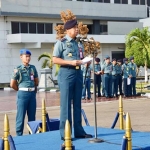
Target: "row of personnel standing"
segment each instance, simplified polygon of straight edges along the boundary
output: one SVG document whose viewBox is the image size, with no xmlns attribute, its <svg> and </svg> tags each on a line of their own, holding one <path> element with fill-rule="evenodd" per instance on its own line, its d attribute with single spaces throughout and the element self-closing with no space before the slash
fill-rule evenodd
<svg viewBox="0 0 150 150">
<path fill-rule="evenodd" d="M 114 57 L 111 62 L 110 59 L 110 57 L 108 56 L 107 55 L 101 63 L 99 58 L 95 58 L 95 63 L 94 67 L 95 71 L 94 74 L 95 78 L 95 82 L 94 84 L 95 88 L 94 88 L 98 94 L 98 97 L 104 96 L 107 98 L 108 98 L 118 97 L 118 93 L 121 95 L 125 94 L 124 95 L 124 97 L 135 96 L 136 96 L 136 75 L 137 67 L 135 63 L 134 62 L 134 58 L 132 55 L 129 60 L 131 62 L 128 62 L 128 58 L 124 58 L 123 61 L 123 65 L 121 59 L 117 60 Z M 91 86 L 91 74 L 93 71 L 91 64 L 91 62 L 90 62 L 82 66 L 83 76 L 83 82 L 82 99 L 86 99 L 86 89 L 87 91 L 87 99 L 90 100 L 91 98 L 91 94 L 90 90 Z M 122 85 L 123 82 L 123 87 Z"/>
</svg>

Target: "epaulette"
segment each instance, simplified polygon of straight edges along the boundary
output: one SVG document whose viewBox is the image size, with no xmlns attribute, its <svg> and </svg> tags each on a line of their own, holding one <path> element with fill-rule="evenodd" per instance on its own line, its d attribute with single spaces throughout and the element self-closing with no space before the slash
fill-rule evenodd
<svg viewBox="0 0 150 150">
<path fill-rule="evenodd" d="M 65 38 L 63 38 L 59 41 L 63 42 L 67 39 Z"/>
</svg>

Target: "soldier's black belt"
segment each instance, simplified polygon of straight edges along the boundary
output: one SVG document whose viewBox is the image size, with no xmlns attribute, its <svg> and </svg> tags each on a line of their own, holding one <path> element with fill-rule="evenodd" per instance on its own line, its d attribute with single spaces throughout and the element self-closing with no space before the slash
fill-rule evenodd
<svg viewBox="0 0 150 150">
<path fill-rule="evenodd" d="M 110 73 L 105 73 L 103 74 L 112 75 L 111 73 Z"/>
<path fill-rule="evenodd" d="M 121 74 L 116 74 L 119 75 L 123 75 Z"/>
<path fill-rule="evenodd" d="M 117 76 L 117 74 L 116 74 L 112 76 Z"/>
<path fill-rule="evenodd" d="M 65 65 L 67 66 L 61 66 L 61 68 L 66 68 L 71 69 L 80 70 L 81 68 L 81 66 L 71 66 Z"/>
</svg>

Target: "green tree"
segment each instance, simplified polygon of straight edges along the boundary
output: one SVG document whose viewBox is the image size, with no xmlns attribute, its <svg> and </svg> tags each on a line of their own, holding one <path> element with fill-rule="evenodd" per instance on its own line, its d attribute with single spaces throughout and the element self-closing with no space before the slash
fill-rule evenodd
<svg viewBox="0 0 150 150">
<path fill-rule="evenodd" d="M 51 69 L 53 69 L 54 65 L 52 59 L 52 54 L 50 53 L 46 53 L 46 52 L 42 54 L 38 57 L 38 61 L 39 61 L 43 58 L 47 58 L 43 60 L 45 61 L 42 62 L 42 68 L 46 68 L 47 67 Z M 55 75 L 56 76 L 57 76 L 59 71 L 60 66 L 56 64 L 55 67 L 56 67 L 55 72 L 56 70 Z"/>
<path fill-rule="evenodd" d="M 141 29 L 137 28 L 133 30 L 127 35 L 125 45 L 126 43 L 126 49 L 125 53 L 126 57 L 134 56 L 135 58 L 135 63 L 136 63 L 138 67 L 143 66 L 145 67 L 145 82 L 147 82 L 148 81 L 147 76 L 147 68 L 150 67 L 150 61 L 149 63 L 150 57 L 150 30 L 149 32 L 148 28 L 145 28 Z"/>
<path fill-rule="evenodd" d="M 38 61 L 39 61 L 43 58 L 48 58 L 43 60 L 45 61 L 42 62 L 42 68 L 46 68 L 47 67 L 51 69 L 52 69 L 53 65 L 52 59 L 52 55 L 50 53 L 46 53 L 46 52 L 42 54 L 38 57 Z"/>
</svg>

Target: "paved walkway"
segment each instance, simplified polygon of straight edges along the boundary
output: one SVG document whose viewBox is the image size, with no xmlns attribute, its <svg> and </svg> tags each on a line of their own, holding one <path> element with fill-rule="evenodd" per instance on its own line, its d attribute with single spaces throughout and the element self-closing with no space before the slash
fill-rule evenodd
<svg viewBox="0 0 150 150">
<path fill-rule="evenodd" d="M 150 99 L 142 97 L 137 97 L 130 99 L 132 98 L 125 99 L 123 100 L 124 106 L 124 110 L 125 112 L 129 112 L 131 117 L 132 125 L 133 130 L 144 131 L 150 131 Z M 7 113 L 9 117 L 10 127 L 10 133 L 15 136 L 15 126 L 16 106 L 16 92 L 12 91 L 8 92 L 0 91 L 0 137 L 4 136 L 3 135 L 3 124 L 4 114 Z M 97 122 L 98 126 L 110 128 L 114 120 L 116 113 L 118 110 L 118 99 L 110 99 L 106 100 L 105 98 L 97 98 Z M 40 91 L 37 95 L 37 114 L 36 116 L 37 120 L 41 120 L 42 116 L 41 111 L 41 99 L 44 98 L 46 99 L 46 104 L 48 113 L 51 118 L 59 118 L 60 109 L 59 104 L 60 104 L 59 99 L 60 96 L 59 93 L 41 92 Z M 82 106 L 82 107 L 85 111 L 90 124 L 92 127 L 94 124 L 94 110 L 93 101 L 83 101 Z M 26 119 L 25 124 L 24 134 L 28 134 L 28 132 L 26 128 L 26 124 L 27 120 Z M 115 128 L 119 128 L 118 123 Z M 84 121 L 83 120 L 83 125 L 85 125 Z"/>
</svg>

